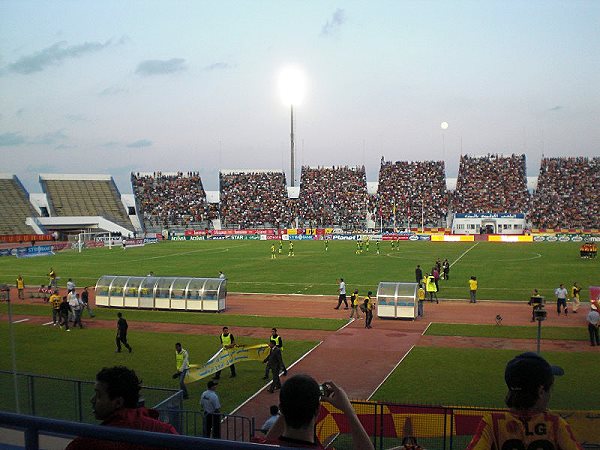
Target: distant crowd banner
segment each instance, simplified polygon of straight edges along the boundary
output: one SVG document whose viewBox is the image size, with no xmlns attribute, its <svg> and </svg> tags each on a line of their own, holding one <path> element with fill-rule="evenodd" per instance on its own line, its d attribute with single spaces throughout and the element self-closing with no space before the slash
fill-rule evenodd
<svg viewBox="0 0 600 450">
<path fill-rule="evenodd" d="M 25 247 L 21 247 L 5 249 L 0 249 L 0 257 L 5 256 L 15 256 L 18 258 L 25 258 L 41 256 L 49 256 L 54 255 L 54 251 L 58 251 L 70 245 L 67 243 L 60 243 L 53 245 L 42 245 Z"/>
<path fill-rule="evenodd" d="M 186 384 L 192 383 L 209 376 L 233 364 L 246 361 L 258 361 L 262 362 L 269 354 L 269 348 L 267 344 L 261 344 L 252 346 L 238 345 L 230 349 L 221 349 L 206 362 L 203 366 L 191 365 L 185 380 Z"/>
<path fill-rule="evenodd" d="M 600 242 L 600 235 L 596 234 L 586 233 L 582 234 L 570 233 L 554 233 L 550 234 L 534 234 L 532 239 L 536 242 Z"/>
<path fill-rule="evenodd" d="M 484 414 L 496 411 L 506 411 L 502 409 L 485 409 L 465 407 L 437 407 L 398 405 L 364 401 L 366 402 L 353 402 L 353 407 L 369 435 L 390 439 L 398 438 L 398 445 L 405 437 L 414 437 L 422 446 L 424 440 L 433 439 L 439 444 L 439 439 L 444 439 L 468 443 L 475 433 Z M 561 415 L 571 426 L 578 441 L 583 444 L 600 445 L 600 411 L 552 411 Z M 320 442 L 326 442 L 338 434 L 350 434 L 351 430 L 344 414 L 327 402 L 323 402 L 316 424 L 317 434 Z M 465 448 L 457 444 L 455 448 Z"/>
</svg>

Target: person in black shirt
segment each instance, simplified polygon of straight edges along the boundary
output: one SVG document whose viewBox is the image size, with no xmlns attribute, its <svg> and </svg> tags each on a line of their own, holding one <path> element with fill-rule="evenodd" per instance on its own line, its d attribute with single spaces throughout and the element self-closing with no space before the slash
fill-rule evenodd
<svg viewBox="0 0 600 450">
<path fill-rule="evenodd" d="M 69 322 L 68 318 L 70 310 L 70 306 L 65 295 L 62 299 L 62 301 L 59 306 L 59 323 L 60 327 L 65 326 L 66 331 L 70 331 L 69 326 Z"/>
<path fill-rule="evenodd" d="M 116 340 L 115 338 L 117 348 L 115 352 L 121 352 L 121 342 L 128 350 L 130 354 L 132 351 L 132 347 L 128 344 L 127 339 L 127 335 L 128 325 L 126 320 L 122 317 L 122 313 L 118 312 L 117 317 L 118 315 L 117 328 Z"/>
<path fill-rule="evenodd" d="M 422 283 L 423 277 L 423 273 L 421 267 L 420 269 L 420 265 L 417 265 L 415 271 L 415 275 L 417 284 L 418 284 Z"/>
</svg>

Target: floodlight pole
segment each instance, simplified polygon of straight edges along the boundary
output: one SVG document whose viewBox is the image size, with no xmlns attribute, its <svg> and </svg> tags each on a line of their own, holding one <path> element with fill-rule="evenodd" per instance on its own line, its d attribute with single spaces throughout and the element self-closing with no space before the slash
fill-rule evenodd
<svg viewBox="0 0 600 450">
<path fill-rule="evenodd" d="M 541 334 L 542 320 L 538 320 L 537 339 L 537 354 L 540 355 L 541 351 Z"/>
<path fill-rule="evenodd" d="M 11 357 L 13 377 L 14 386 L 15 404 L 15 409 L 17 414 L 21 413 L 20 412 L 20 406 L 18 384 L 17 366 L 16 357 L 15 340 L 13 327 L 12 312 L 12 308 L 10 298 L 10 291 L 7 292 L 8 298 L 7 297 L 8 309 L 8 318 L 9 338 L 11 350 Z"/>
<path fill-rule="evenodd" d="M 295 186 L 295 160 L 294 137 L 294 115 L 293 104 L 291 104 L 291 123 L 290 121 L 291 127 L 290 139 L 291 153 L 291 158 L 290 179 L 290 186 L 293 187 Z"/>
</svg>

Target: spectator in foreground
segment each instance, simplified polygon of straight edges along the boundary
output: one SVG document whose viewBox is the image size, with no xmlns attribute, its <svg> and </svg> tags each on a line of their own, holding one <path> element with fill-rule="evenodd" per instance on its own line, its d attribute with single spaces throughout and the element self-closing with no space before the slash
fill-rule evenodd
<svg viewBox="0 0 600 450">
<path fill-rule="evenodd" d="M 264 433 L 266 434 L 268 432 L 279 417 L 279 409 L 277 405 L 271 405 L 270 408 L 270 417 L 265 421 L 260 430 Z"/>
<path fill-rule="evenodd" d="M 134 371 L 123 366 L 117 366 L 110 368 L 103 368 L 96 376 L 96 381 L 94 389 L 94 394 L 91 401 L 95 418 L 102 421 L 101 425 L 172 434 L 178 434 L 173 426 L 158 420 L 158 411 L 138 406 L 141 382 Z M 92 438 L 77 437 L 67 446 L 67 450 L 122 449 L 137 449 L 149 448 L 134 444 L 130 444 L 114 441 L 108 441 Z"/>
<path fill-rule="evenodd" d="M 268 432 L 265 438 L 255 440 L 261 443 L 274 444 L 286 447 L 324 448 L 317 440 L 315 433 L 315 424 L 320 408 L 320 401 L 328 402 L 342 411 L 347 418 L 352 440 L 352 449 L 363 450 L 374 449 L 373 445 L 358 418 L 345 392 L 333 382 L 329 381 L 320 386 L 311 376 L 301 374 L 293 376 L 284 383 L 280 392 L 280 405 L 281 415 Z"/>
<path fill-rule="evenodd" d="M 515 448 L 542 448 L 568 450 L 582 450 L 581 446 L 576 440 L 568 423 L 558 415 L 547 411 L 555 375 L 561 375 L 565 372 L 560 367 L 552 366 L 540 356 L 531 352 L 519 355 L 507 363 L 505 371 L 505 380 L 509 390 L 505 399 L 509 412 L 494 412 L 484 415 L 472 440 L 467 449 L 472 450 Z"/>
</svg>

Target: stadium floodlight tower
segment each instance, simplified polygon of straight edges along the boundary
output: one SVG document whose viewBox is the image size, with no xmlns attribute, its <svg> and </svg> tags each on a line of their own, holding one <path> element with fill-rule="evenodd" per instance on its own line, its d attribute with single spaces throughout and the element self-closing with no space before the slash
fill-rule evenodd
<svg viewBox="0 0 600 450">
<path fill-rule="evenodd" d="M 290 119 L 290 155 L 291 159 L 290 170 L 290 186 L 295 187 L 295 153 L 294 130 L 294 105 L 299 105 L 302 101 L 305 95 L 306 89 L 306 80 L 303 72 L 298 66 L 287 66 L 280 71 L 279 78 L 279 89 L 282 100 L 286 106 L 290 104 L 290 110 L 291 114 Z"/>
</svg>

